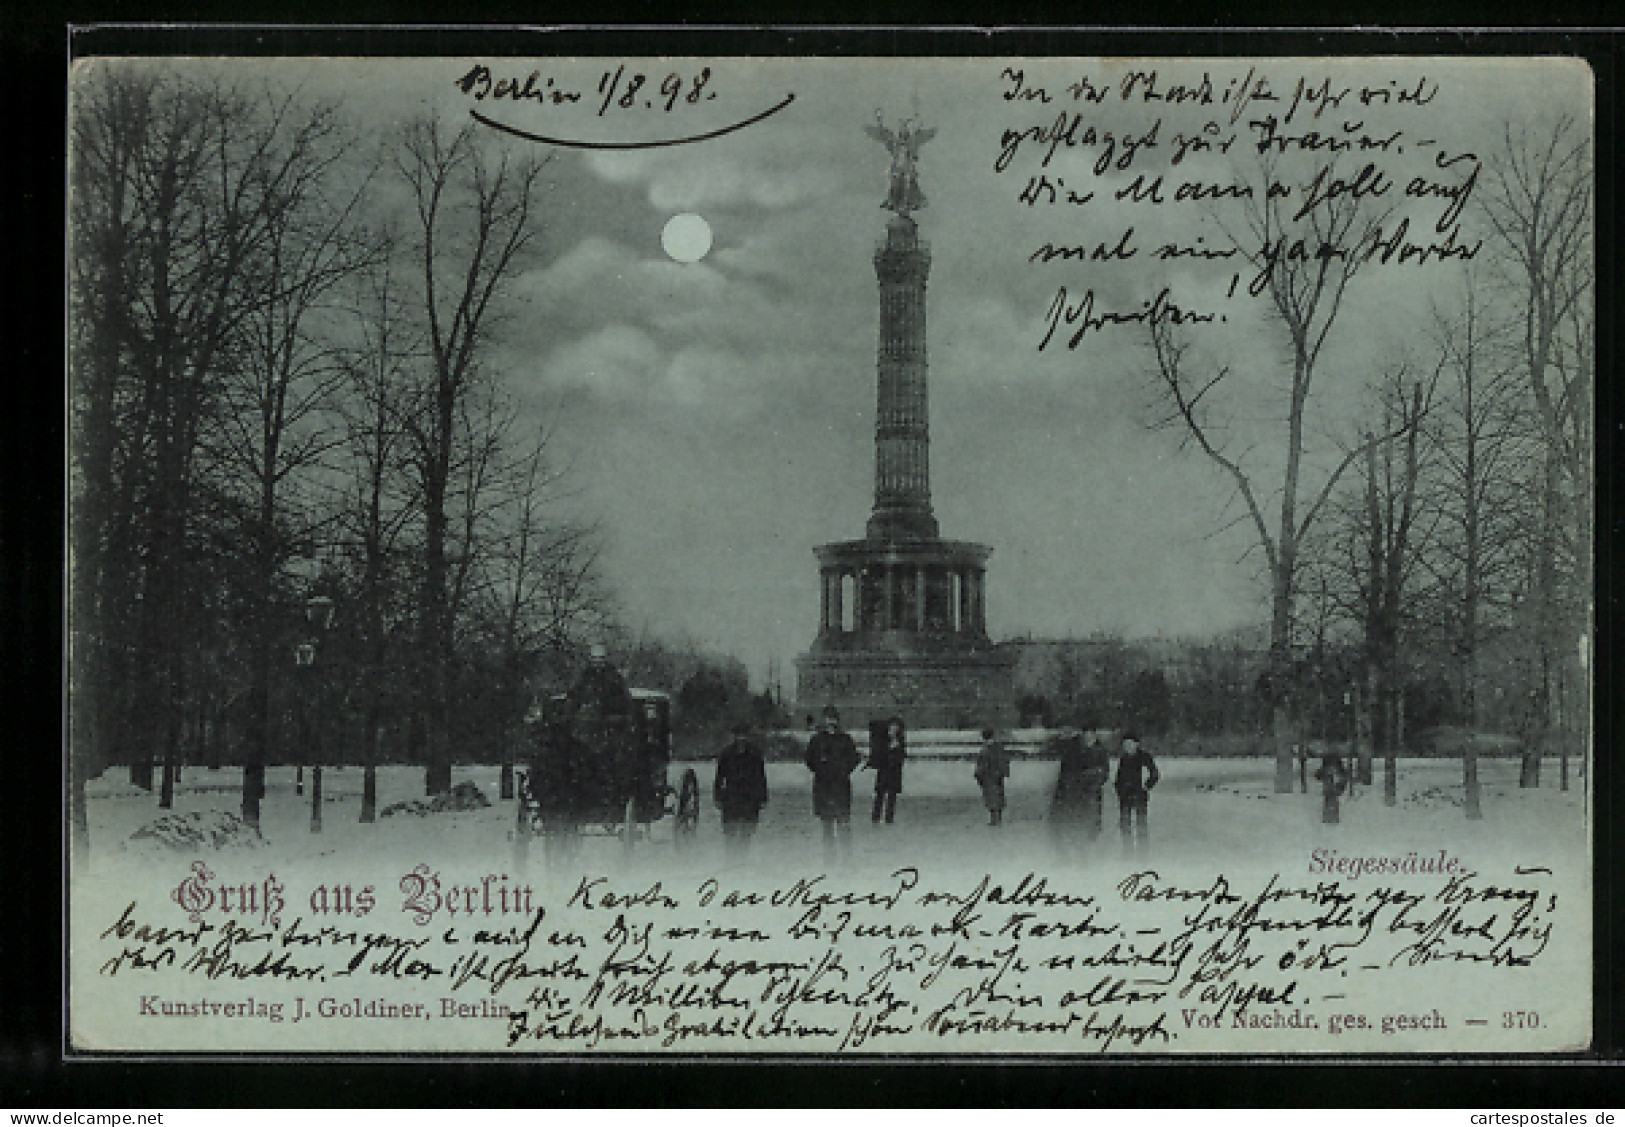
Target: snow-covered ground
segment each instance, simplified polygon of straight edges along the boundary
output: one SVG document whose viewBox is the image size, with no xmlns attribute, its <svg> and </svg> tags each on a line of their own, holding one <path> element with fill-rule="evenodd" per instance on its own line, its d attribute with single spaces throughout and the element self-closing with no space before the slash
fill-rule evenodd
<svg viewBox="0 0 1625 1127">
<path fill-rule="evenodd" d="M 1447 849 L 1471 863 L 1476 856 L 1585 865 L 1587 849 L 1583 776 L 1573 773 L 1569 792 L 1559 791 L 1555 762 L 1546 764 L 1540 789 L 1518 789 L 1516 759 L 1486 759 L 1480 763 L 1482 820 L 1467 820 L 1460 761 L 1409 759 L 1400 761 L 1397 805 L 1384 805 L 1380 761 L 1373 784 L 1343 799 L 1340 824 L 1323 825 L 1318 787 L 1311 777 L 1308 793 L 1273 794 L 1273 762 L 1266 759 L 1166 759 L 1150 805 L 1150 859 L 1296 869 L 1314 848 L 1393 852 Z M 991 827 L 966 760 L 928 760 L 909 763 L 895 825 L 871 825 L 872 773 L 855 772 L 851 866 L 862 869 L 926 861 L 983 867 L 1085 863 L 1092 857 L 1120 859 L 1115 800 L 1107 790 L 1104 833 L 1096 843 L 1058 840 L 1046 816 L 1057 766 L 1052 760 L 1014 762 L 1003 826 Z M 493 805 L 473 812 L 382 818 L 372 825 L 358 824 L 362 771 L 354 767 L 325 770 L 322 832 L 310 833 L 310 791 L 296 796 L 293 767 L 271 768 L 261 817 L 265 844 L 254 861 L 315 868 L 340 857 L 347 865 L 425 860 L 505 867 L 515 864 L 514 803 L 500 801 L 496 766 L 459 767 L 453 781 L 472 780 Z M 742 863 L 726 856 L 711 793 L 712 763 L 673 763 L 668 776 L 674 785 L 689 766 L 696 770 L 704 802 L 700 826 L 692 841 L 677 842 L 670 818 L 656 823 L 629 860 L 619 841 L 599 831 L 585 836 L 575 858 L 584 867 L 608 865 L 692 872 Z M 799 867 L 822 859 L 821 825 L 812 815 L 809 773 L 798 763 L 769 764 L 770 799 L 750 852 L 751 868 Z M 88 785 L 94 869 L 164 855 L 155 845 L 129 842 L 130 834 L 162 815 L 153 796 L 128 785 L 124 770 L 116 767 Z M 238 810 L 240 771 L 187 768 L 173 805 L 176 813 Z M 378 770 L 378 808 L 423 797 L 421 768 L 388 767 Z M 542 842 L 532 844 L 529 863 L 543 864 Z"/>
<path fill-rule="evenodd" d="M 1465 818 L 1460 762 L 1404 759 L 1399 773 L 1398 803 L 1385 806 L 1378 764 L 1377 782 L 1344 800 L 1338 825 L 1321 822 L 1321 796 L 1311 793 L 1274 794 L 1270 759 L 1164 758 L 1162 781 L 1151 798 L 1151 841 L 1145 854 L 1125 854 L 1107 795 L 1104 833 L 1092 843 L 1058 838 L 1046 814 L 1057 766 L 1053 760 L 1014 763 L 1005 824 L 992 828 L 965 760 L 910 761 L 895 825 L 871 825 L 872 773 L 856 774 L 851 855 L 828 860 L 814 816 L 807 769 L 776 762 L 767 768 L 772 792 L 747 855 L 728 850 L 710 797 L 711 763 L 673 763 L 671 780 L 692 766 L 706 802 L 697 833 L 678 838 L 670 818 L 629 848 L 601 831 L 550 851 L 539 839 L 520 855 L 513 833 L 514 804 L 498 800 L 497 767 L 459 767 L 454 782 L 473 782 L 493 801 L 488 808 L 358 823 L 362 772 L 357 767 L 324 772 L 323 830 L 310 833 L 310 794 L 296 795 L 292 767 L 271 770 L 262 815 L 265 843 L 201 855 L 213 890 L 277 889 L 281 922 L 272 926 L 335 929 L 336 943 L 422 944 L 422 957 L 450 968 L 469 951 L 469 939 L 495 962 L 511 917 L 493 917 L 494 940 L 448 908 L 428 925 L 409 914 L 423 885 L 418 865 L 440 893 L 522 886 L 545 909 L 548 945 L 560 928 L 587 969 L 608 966 L 623 938 L 687 924 L 693 934 L 665 931 L 649 959 L 669 957 L 688 976 L 710 951 L 807 962 L 838 955 L 862 977 L 891 958 L 891 924 L 932 928 L 954 914 L 928 893 L 1036 886 L 1090 898 L 1103 924 L 1132 928 L 1133 943 L 1202 909 L 1181 901 L 1142 903 L 1123 888 L 1147 868 L 1147 883 L 1194 892 L 1219 886 L 1262 897 L 1267 888 L 1343 888 L 1349 896 L 1386 898 L 1396 888 L 1432 898 L 1446 886 L 1440 874 L 1362 879 L 1315 873 L 1315 852 L 1436 858 L 1441 850 L 1469 872 L 1475 888 L 1539 889 L 1539 911 L 1508 943 L 1540 957 L 1530 967 L 1404 962 L 1409 932 L 1376 931 L 1349 970 L 1273 971 L 1308 941 L 1285 927 L 1235 938 L 1203 930 L 1197 944 L 1264 968 L 1241 972 L 1270 982 L 1302 977 L 1292 1005 L 1371 1017 L 1440 1009 L 1450 1036 L 1303 1035 L 1289 1029 L 1193 1028 L 1185 1014 L 1220 986 L 1198 988 L 1193 976 L 1207 956 L 1192 956 L 1178 1000 L 1158 1004 L 1178 1040 L 1146 1046 L 1157 1051 L 1335 1052 L 1555 1050 L 1585 1042 L 1592 930 L 1584 778 L 1571 777 L 1572 790 L 1560 790 L 1552 762 L 1539 789 L 1519 790 L 1516 760 L 1486 760 L 1481 764 L 1482 820 Z M 368 975 L 317 982 L 211 979 L 152 963 L 109 971 L 125 948 L 161 945 L 136 925 L 186 930 L 186 903 L 199 854 L 129 839 L 132 832 L 162 816 L 154 799 L 113 769 L 90 785 L 90 863 L 73 873 L 70 917 L 70 1003 L 77 1038 L 100 1048 L 495 1051 L 505 1044 L 506 1022 L 440 1020 L 446 1000 L 489 998 L 522 1007 L 534 982 L 516 980 L 494 995 L 483 980 L 461 988 L 444 978 L 414 982 L 375 960 Z M 431 1020 L 274 1022 L 144 1016 L 150 998 L 280 1003 L 292 1011 L 329 995 L 357 1006 L 372 1000 L 428 1006 Z M 1071 931 L 1022 939 L 1030 966 L 1002 989 L 1043 995 L 1056 1006 L 1105 972 L 1038 963 L 1039 955 L 1105 957 L 1107 939 L 1069 938 Z M 922 1033 L 864 1050 L 1096 1051 L 1081 1035 L 999 1034 L 944 1041 Z M 935 986 L 935 972 L 910 980 L 910 1023 L 968 990 L 975 1005 L 976 959 L 997 953 L 991 916 L 961 951 L 970 962 Z M 177 815 L 238 811 L 240 771 L 188 768 L 174 804 Z M 805 903 L 778 908 L 774 890 L 810 888 L 858 908 L 823 913 L 830 926 L 850 915 L 858 924 L 838 941 L 795 929 Z M 379 771 L 379 807 L 422 798 L 423 770 L 393 766 Z M 586 982 L 553 984 L 580 1002 L 586 1021 L 624 1022 L 632 1004 L 582 1002 Z M 1498 905 L 1429 906 L 1420 919 L 1495 916 L 1502 930 L 1517 929 Z M 932 930 L 906 950 L 946 961 L 961 940 Z M 1540 1011 L 1537 1032 L 1510 1034 L 1486 1023 L 1506 1012 Z M 1152 1005 L 1099 1004 L 1099 1024 L 1155 1017 Z M 339 887 L 377 893 L 365 912 L 315 899 Z M 868 890 L 914 889 L 897 913 L 861 905 Z M 696 929 L 761 926 L 763 939 L 720 942 Z M 845 1029 L 854 1012 L 821 1003 L 796 1010 Z M 1081 925 L 1081 909 L 1030 902 L 1052 924 Z M 731 1039 L 683 1041 L 686 1052 L 761 1050 Z M 1285 921 L 1319 910 L 1260 901 L 1256 910 Z M 266 958 L 322 960 L 317 954 L 274 945 L 251 948 Z M 588 1048 L 588 1042 L 525 1042 L 535 1052 Z M 567 956 L 541 944 L 525 958 L 550 966 Z M 1340 942 L 1358 945 L 1352 922 L 1324 924 Z M 216 927 L 228 910 L 223 899 L 204 907 Z M 1491 944 L 1471 928 L 1450 944 Z"/>
</svg>

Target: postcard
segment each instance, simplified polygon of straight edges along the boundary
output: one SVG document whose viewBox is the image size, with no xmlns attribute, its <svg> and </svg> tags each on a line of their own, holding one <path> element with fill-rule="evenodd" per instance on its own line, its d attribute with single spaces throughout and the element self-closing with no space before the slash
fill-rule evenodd
<svg viewBox="0 0 1625 1127">
<path fill-rule="evenodd" d="M 69 450 L 66 1045 L 70 1054 L 1173 1058 L 1582 1053 L 1592 1041 L 1592 594 L 1595 364 L 1593 86 L 1584 61 L 1554 57 L 623 57 L 603 53 L 392 58 L 80 56 L 69 71 Z"/>
</svg>

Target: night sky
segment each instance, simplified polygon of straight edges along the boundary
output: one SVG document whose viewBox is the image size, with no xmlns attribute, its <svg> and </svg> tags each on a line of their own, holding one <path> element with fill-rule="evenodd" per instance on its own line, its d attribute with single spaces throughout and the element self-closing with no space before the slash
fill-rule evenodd
<svg viewBox="0 0 1625 1127">
<path fill-rule="evenodd" d="M 1159 413 L 1145 331 L 1123 325 L 1092 334 L 1077 350 L 1036 348 L 1055 288 L 1096 291 L 1097 307 L 1132 310 L 1166 284 L 1189 303 L 1223 311 L 1227 321 L 1203 328 L 1197 358 L 1235 370 L 1220 409 L 1237 420 L 1221 436 L 1254 467 L 1274 457 L 1287 352 L 1280 329 L 1259 316 L 1263 302 L 1225 296 L 1233 265 L 1155 264 L 1149 249 L 1169 237 L 1224 247 L 1240 216 L 1223 204 L 1173 203 L 1154 209 L 1110 198 L 1138 172 L 1225 179 L 1248 166 L 1245 133 L 1229 155 L 1191 156 L 1172 169 L 1172 134 L 1230 110 L 1118 101 L 1076 104 L 1061 88 L 1084 73 L 1103 86 L 1118 82 L 1129 64 L 1094 61 L 748 60 L 629 61 L 625 75 L 645 71 L 656 105 L 596 112 L 596 90 L 607 60 L 503 62 L 493 75 L 539 73 L 584 97 L 564 106 L 467 97 L 454 83 L 472 60 L 233 64 L 239 77 L 260 68 L 342 100 L 360 138 L 353 161 L 372 161 L 407 116 L 428 110 L 462 123 L 471 108 L 531 132 L 600 142 L 670 138 L 722 128 L 796 96 L 769 119 L 702 143 L 628 151 L 552 148 L 536 238 L 485 356 L 532 418 L 560 411 L 563 444 L 576 463 L 583 511 L 599 518 L 607 537 L 606 568 L 631 627 L 736 653 L 759 678 L 772 658 L 785 665 L 813 639 L 819 605 L 814 545 L 860 536 L 871 504 L 877 298 L 871 256 L 884 228 L 888 154 L 862 130 L 881 109 L 889 125 L 912 113 L 939 130 L 919 159 L 928 207 L 916 217 L 933 251 L 928 303 L 934 505 L 944 536 L 990 543 L 988 618 L 992 636 L 1203 635 L 1263 621 L 1266 589 L 1224 479 L 1174 431 L 1151 428 Z M 1560 112 L 1589 115 L 1590 75 L 1578 64 L 1484 60 L 1271 61 L 1259 64 L 1284 96 L 1301 73 L 1393 89 L 1438 83 L 1428 107 L 1340 109 L 1313 123 L 1303 107 L 1292 131 L 1348 120 L 1488 157 L 1506 120 L 1534 127 Z M 1363 272 L 1328 343 L 1307 442 L 1311 472 L 1325 466 L 1355 431 L 1362 392 L 1382 366 L 1406 357 L 1431 365 L 1430 306 L 1448 309 L 1462 289 L 1461 265 Z M 1060 149 L 1046 170 L 1026 147 L 1003 175 L 993 172 L 1004 129 L 1042 126 L 1075 109 L 1100 128 L 1140 135 L 1161 115 L 1160 147 L 1143 151 L 1130 171 L 1092 176 L 1101 149 Z M 1028 264 L 1042 243 L 1114 242 L 1129 225 L 1143 251 L 1131 262 Z M 703 260 L 677 263 L 662 249 L 661 228 L 677 213 L 702 215 L 715 237 Z M 1026 208 L 1015 197 L 1036 172 L 1097 192 L 1085 207 Z M 1248 72 L 1247 61 L 1211 60 L 1159 66 L 1159 80 L 1195 83 L 1206 69 L 1216 90 Z M 1007 64 L 1056 95 L 1051 105 L 1005 100 Z M 1439 203 L 1412 204 L 1413 238 L 1431 235 Z M 670 112 L 655 87 L 670 72 L 684 80 Z M 1425 158 L 1420 149 L 1383 158 L 1404 174 Z M 703 66 L 713 70 L 696 106 L 683 99 Z M 1483 225 L 1470 205 L 1459 239 L 1481 238 Z M 531 146 L 488 131 L 485 143 Z M 399 198 L 381 182 L 373 206 Z M 1473 269 L 1489 277 L 1488 248 Z"/>
</svg>

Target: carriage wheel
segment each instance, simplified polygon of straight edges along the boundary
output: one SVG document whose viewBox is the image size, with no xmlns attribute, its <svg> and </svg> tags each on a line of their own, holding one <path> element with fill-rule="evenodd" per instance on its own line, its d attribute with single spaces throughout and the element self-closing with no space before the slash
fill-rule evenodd
<svg viewBox="0 0 1625 1127">
<path fill-rule="evenodd" d="M 679 833 L 691 834 L 696 830 L 700 812 L 700 793 L 696 774 L 691 767 L 685 771 L 681 779 L 678 795 L 676 818 L 676 827 Z"/>
</svg>

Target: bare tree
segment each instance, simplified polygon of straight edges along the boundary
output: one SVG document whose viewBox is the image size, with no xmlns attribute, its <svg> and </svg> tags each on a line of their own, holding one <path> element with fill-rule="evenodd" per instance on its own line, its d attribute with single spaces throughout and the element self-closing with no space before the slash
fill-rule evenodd
<svg viewBox="0 0 1625 1127">
<path fill-rule="evenodd" d="M 1353 480 L 1331 497 L 1316 534 L 1304 544 L 1304 566 L 1318 579 L 1330 617 L 1349 623 L 1359 636 L 1359 667 L 1353 670 L 1361 705 L 1355 721 L 1361 737 L 1360 780 L 1370 783 L 1370 750 L 1386 754 L 1386 795 L 1392 801 L 1397 753 L 1403 745 L 1403 697 L 1410 647 L 1428 626 L 1431 609 L 1439 603 L 1434 559 L 1443 517 L 1435 500 L 1435 449 L 1425 439 L 1424 428 L 1434 410 L 1443 362 L 1441 358 L 1430 375 L 1420 376 L 1408 361 L 1391 364 L 1372 385 L 1367 426 L 1358 449 L 1364 452 Z"/>
<path fill-rule="evenodd" d="M 1590 645 L 1591 515 L 1594 435 L 1591 405 L 1594 392 L 1593 199 L 1590 140 L 1576 121 L 1564 117 L 1549 128 L 1516 130 L 1508 123 L 1501 147 L 1490 162 L 1481 207 L 1493 231 L 1520 326 L 1519 362 L 1541 434 L 1540 517 L 1535 536 L 1530 599 L 1539 664 L 1537 693 L 1541 723 L 1535 738 L 1544 744 L 1552 729 L 1589 716 L 1588 681 L 1577 656 Z M 1566 699 L 1577 684 L 1581 707 Z M 1568 741 L 1563 739 L 1565 786 Z"/>
<path fill-rule="evenodd" d="M 1391 438 L 1366 443 L 1363 518 L 1352 529 L 1365 548 L 1350 554 L 1353 574 L 1360 595 L 1367 703 L 1377 714 L 1372 729 L 1373 741 L 1385 753 L 1385 796 L 1393 802 L 1397 755 L 1404 745 L 1403 674 L 1407 627 L 1414 617 L 1415 590 L 1436 522 L 1424 505 L 1421 427 L 1430 409 L 1438 372 L 1428 385 L 1408 379 L 1409 373 L 1402 369 L 1392 374 L 1381 390 L 1380 423 Z"/>
<path fill-rule="evenodd" d="M 404 301 L 392 239 L 385 237 L 375 260 L 357 280 L 353 316 L 358 338 L 342 357 L 347 392 L 339 401 L 349 473 L 338 527 L 350 548 L 356 580 L 355 601 L 361 670 L 363 792 L 359 820 L 366 824 L 375 821 L 377 797 L 376 769 L 386 702 L 393 679 L 395 643 L 409 609 L 411 598 L 405 594 L 405 533 L 421 515 L 417 492 L 409 477 L 404 421 L 416 412 L 411 366 L 422 359 L 421 342 Z"/>
<path fill-rule="evenodd" d="M 574 500 L 572 465 L 555 457 L 553 429 L 544 422 L 531 447 L 509 466 L 503 489 L 505 497 L 497 514 L 499 527 L 488 541 L 481 592 L 487 628 L 500 652 L 507 692 L 512 696 L 503 747 L 501 784 L 503 796 L 512 797 L 512 748 L 528 698 L 527 686 L 539 673 L 573 664 L 608 613 L 598 565 L 600 540 L 596 526 L 573 519 L 565 507 Z"/>
<path fill-rule="evenodd" d="M 299 492 L 300 476 L 315 470 L 338 441 L 326 411 L 342 378 L 328 322 L 330 298 L 336 287 L 364 265 L 367 253 L 353 222 L 366 182 L 335 193 L 332 174 L 348 143 L 331 106 L 304 107 L 296 93 L 272 93 L 268 111 L 274 122 L 301 118 L 276 181 L 264 185 L 264 234 L 250 261 L 260 295 L 249 307 L 230 343 L 219 399 L 199 442 L 220 503 L 238 515 L 234 530 L 243 554 L 240 630 L 248 652 L 249 678 L 243 811 L 245 819 L 257 825 L 271 731 L 271 687 L 279 640 L 285 639 L 290 593 L 281 589 L 291 559 L 310 552 L 312 509 Z M 165 797 L 171 773 L 166 765 Z"/>
<path fill-rule="evenodd" d="M 293 99 L 237 89 L 219 77 L 179 78 L 147 63 L 120 63 L 81 71 L 74 97 L 75 363 L 75 549 L 87 549 L 75 567 L 74 640 L 88 660 L 74 667 L 81 691 L 96 704 L 90 724 L 129 742 L 133 776 L 150 788 L 153 761 L 175 764 L 188 713 L 188 676 L 205 668 L 195 642 L 208 632 L 209 577 L 200 571 L 202 440 L 214 417 L 246 320 L 268 299 L 257 269 L 294 184 L 310 172 L 314 146 L 331 124 Z"/>
<path fill-rule="evenodd" d="M 1435 330 L 1445 367 L 1440 400 L 1426 427 L 1426 443 L 1436 453 L 1437 473 L 1434 494 L 1443 522 L 1436 551 L 1424 561 L 1442 598 L 1435 618 L 1448 636 L 1459 679 L 1459 693 L 1463 714 L 1474 729 L 1485 725 L 1480 669 L 1486 631 L 1509 614 L 1521 574 L 1523 536 L 1519 527 L 1528 523 L 1528 472 L 1532 434 L 1522 417 L 1525 398 L 1512 370 L 1503 360 L 1504 340 L 1483 302 L 1476 275 L 1468 274 L 1459 310 L 1435 312 Z"/>
<path fill-rule="evenodd" d="M 137 245 L 145 236 L 145 220 L 137 209 L 141 160 L 150 138 L 154 80 L 109 74 L 75 84 L 72 111 L 70 393 L 73 416 L 70 582 L 70 810 L 75 859 L 88 856 L 89 834 L 85 780 L 102 769 L 110 750 L 104 742 L 121 702 L 133 642 L 127 590 L 136 573 L 126 566 L 135 536 L 136 509 L 130 498 L 141 475 L 145 449 L 138 437 L 145 429 L 129 368 L 132 306 L 139 265 Z"/>
<path fill-rule="evenodd" d="M 396 162 L 413 200 L 431 387 L 422 411 L 406 421 L 415 444 L 424 515 L 423 570 L 419 607 L 419 650 L 424 663 L 417 729 L 427 744 L 425 790 L 434 795 L 450 787 L 448 680 L 454 666 L 453 579 L 448 558 L 448 500 L 463 402 L 477 374 L 477 361 L 515 266 L 532 235 L 532 214 L 541 164 L 532 160 L 513 161 L 505 148 L 493 155 L 483 150 L 471 126 L 449 137 L 432 117 L 407 127 Z"/>
<path fill-rule="evenodd" d="M 498 549 L 502 511 L 509 506 L 516 487 L 517 466 L 511 463 L 508 454 L 517 417 L 516 408 L 499 390 L 486 381 L 473 383 L 458 404 L 457 444 L 451 463 L 452 481 L 447 503 L 448 610 L 455 628 L 463 620 L 473 600 L 481 596 L 490 580 L 489 560 Z"/>
<path fill-rule="evenodd" d="M 1283 413 L 1276 436 L 1283 454 L 1280 482 L 1263 484 L 1228 440 L 1235 420 L 1214 406 L 1232 372 L 1227 366 L 1212 373 L 1191 374 L 1189 347 L 1168 320 L 1152 320 L 1150 335 L 1162 395 L 1170 410 L 1160 424 L 1176 428 L 1227 476 L 1241 502 L 1265 560 L 1270 592 L 1271 682 L 1279 699 L 1287 682 L 1301 547 L 1342 475 L 1378 439 L 1374 436 L 1347 448 L 1313 488 L 1308 482 L 1307 443 L 1311 397 L 1325 344 L 1341 310 L 1344 297 L 1385 217 L 1354 194 L 1343 194 L 1296 216 L 1286 199 L 1263 188 L 1244 203 L 1244 230 L 1230 233 L 1233 245 L 1258 270 L 1256 288 L 1267 300 L 1270 317 L 1285 330 L 1289 361 Z M 1285 700 L 1277 699 L 1274 709 L 1275 790 L 1292 790 L 1292 759 Z M 1322 250 L 1301 255 L 1286 252 L 1294 237 Z M 1262 165 L 1265 186 L 1274 181 L 1274 165 L 1266 160 Z M 1265 512 L 1273 493 L 1277 500 L 1274 512 Z"/>
</svg>

